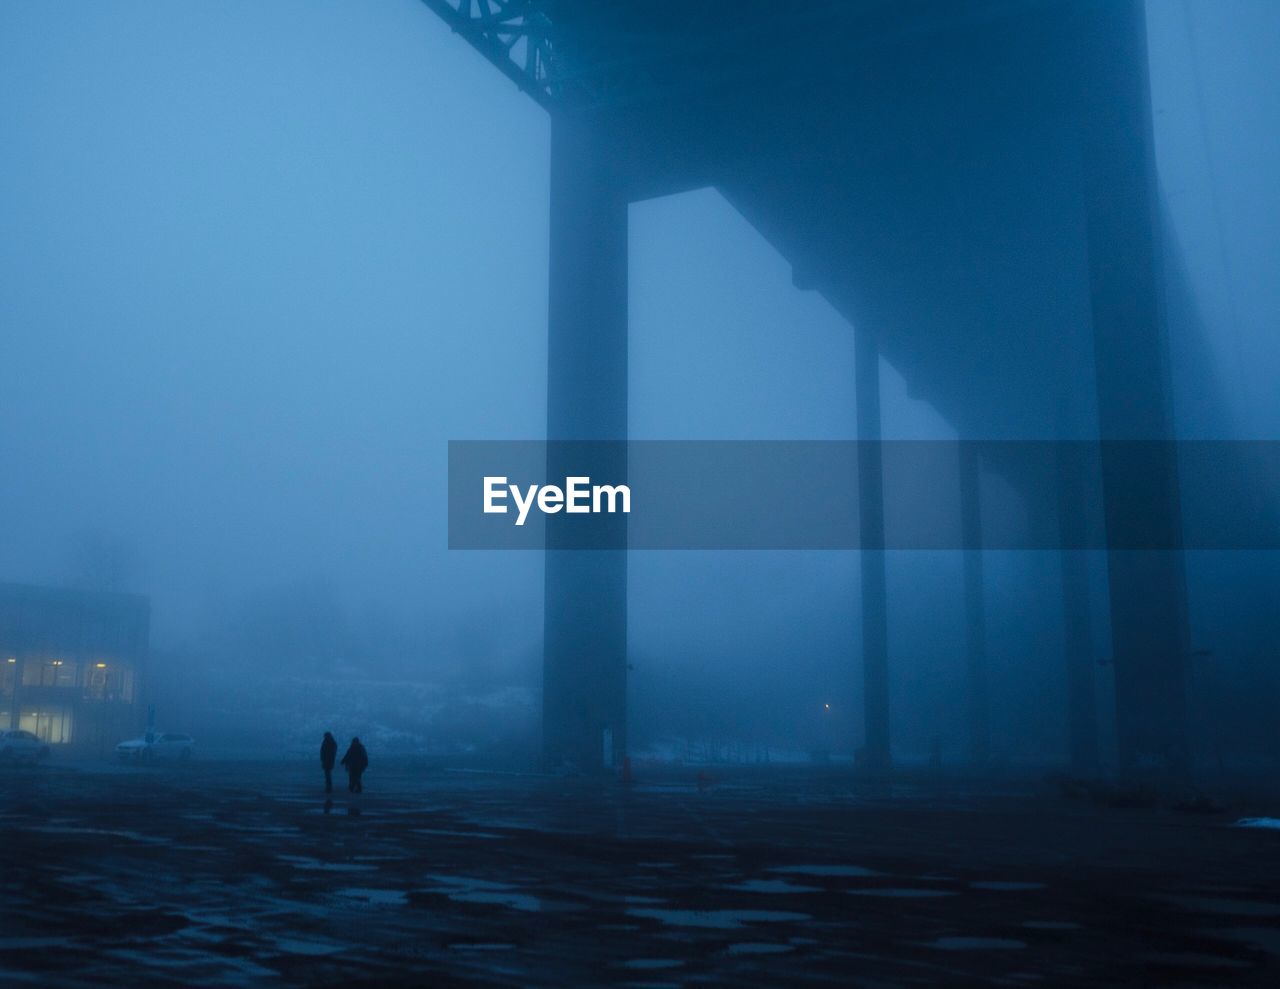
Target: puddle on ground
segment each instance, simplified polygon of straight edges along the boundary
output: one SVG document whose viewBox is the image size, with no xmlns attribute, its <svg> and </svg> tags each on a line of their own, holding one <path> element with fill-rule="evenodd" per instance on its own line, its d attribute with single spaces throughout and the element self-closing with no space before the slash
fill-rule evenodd
<svg viewBox="0 0 1280 989">
<path fill-rule="evenodd" d="M 637 908 L 626 911 L 632 916 L 658 920 L 671 926 L 723 929 L 737 929 L 748 923 L 765 922 L 799 922 L 811 920 L 810 915 L 796 912 L 761 910 L 742 910 L 726 909 L 705 911 L 649 908 Z"/>
<path fill-rule="evenodd" d="M 538 912 L 542 910 L 542 903 L 536 896 L 516 892 L 504 891 L 446 892 L 447 897 L 454 902 L 497 905 L 528 912 Z"/>
<path fill-rule="evenodd" d="M 410 833 L 427 836 L 459 837 L 481 839 L 502 839 L 506 836 L 494 833 L 482 831 L 468 831 L 452 829 L 433 828 L 410 829 Z"/>
<path fill-rule="evenodd" d="M 378 871 L 376 866 L 353 863 L 332 863 L 305 856 L 287 855 L 277 855 L 278 859 L 289 863 L 298 869 L 312 871 L 339 872 L 345 873 L 356 872 L 367 872 Z"/>
<path fill-rule="evenodd" d="M 832 877 L 874 877 L 882 874 L 860 866 L 848 865 L 791 865 L 774 867 L 766 871 L 785 874 Z"/>
<path fill-rule="evenodd" d="M 940 937 L 927 944 L 928 947 L 943 950 L 963 951 L 968 950 L 1017 950 L 1026 948 L 1026 943 L 1020 940 L 1003 938 L 971 937 L 953 936 L 951 937 Z"/>
<path fill-rule="evenodd" d="M 170 839 L 147 835 L 132 831 L 72 826 L 45 826 L 32 829 L 43 834 L 74 835 L 90 835 L 120 838 L 144 844 L 157 845 L 168 845 L 172 843 Z"/>
<path fill-rule="evenodd" d="M 536 896 L 520 892 L 508 884 L 468 877 L 433 874 L 427 877 L 437 884 L 433 891 L 445 895 L 453 902 L 496 905 L 527 912 L 541 912 L 545 904 Z"/>
<path fill-rule="evenodd" d="M 1270 954 L 1280 955 L 1280 929 L 1274 928 L 1237 928 L 1233 929 L 1214 929 L 1203 932 L 1208 937 L 1220 937 L 1249 944 Z"/>
<path fill-rule="evenodd" d="M 637 862 L 636 865 L 641 868 L 660 869 L 668 869 L 675 868 L 676 864 L 672 862 Z"/>
<path fill-rule="evenodd" d="M 1266 917 L 1280 916 L 1280 904 L 1251 900 L 1211 897 L 1183 896 L 1160 897 L 1191 912 L 1225 915 Z"/>
<path fill-rule="evenodd" d="M 429 874 L 426 878 L 441 886 L 455 888 L 465 891 L 488 890 L 508 890 L 513 888 L 511 884 L 463 876 L 440 874 Z"/>
<path fill-rule="evenodd" d="M 1243 828 L 1274 829 L 1280 830 L 1280 818 L 1266 817 L 1255 817 L 1253 818 L 1243 818 L 1237 821 L 1234 826 Z"/>
<path fill-rule="evenodd" d="M 726 950 L 727 954 L 734 955 L 750 955 L 779 954 L 794 951 L 793 945 L 761 942 L 743 942 L 730 945 Z"/>
<path fill-rule="evenodd" d="M 793 894 L 823 892 L 821 887 L 801 885 L 784 880 L 762 880 L 756 879 L 728 885 L 723 888 L 739 891 L 767 894 Z"/>
<path fill-rule="evenodd" d="M 512 950 L 516 947 L 513 943 L 503 942 L 459 942 L 448 945 L 451 949 L 463 951 L 503 951 Z"/>
<path fill-rule="evenodd" d="M 347 898 L 365 900 L 371 904 L 382 905 L 403 905 L 407 903 L 407 895 L 402 891 L 378 888 L 351 887 L 335 890 L 335 895 Z"/>
<path fill-rule="evenodd" d="M 1081 928 L 1080 924 L 1074 922 L 1045 920 L 1046 921 L 1026 921 L 1022 922 L 1021 926 L 1028 929 L 1047 931 L 1062 931 L 1077 930 Z"/>
<path fill-rule="evenodd" d="M 1001 881 L 975 881 L 968 884 L 970 888 L 979 890 L 1002 891 L 1024 891 L 1037 890 L 1045 888 L 1045 884 L 1037 882 Z"/>
<path fill-rule="evenodd" d="M 336 943 L 276 937 L 273 940 L 277 948 L 282 952 L 293 955 L 318 956 L 336 953 L 344 950 L 346 946 Z"/>
<path fill-rule="evenodd" d="M 229 933 L 238 936 L 253 937 L 253 932 L 249 924 L 237 924 L 232 922 L 197 925 L 193 918 L 193 924 L 182 931 L 183 938 L 187 940 L 206 941 L 214 945 L 225 944 Z"/>
<path fill-rule="evenodd" d="M 629 959 L 621 963 L 621 967 L 636 970 L 658 970 L 682 967 L 684 963 L 680 960 L 672 959 L 648 958 Z"/>
<path fill-rule="evenodd" d="M 251 984 L 258 984 L 266 980 L 278 978 L 278 973 L 247 958 L 240 958 L 224 955 L 211 959 L 207 951 L 158 950 L 151 948 L 147 950 L 111 949 L 104 953 L 107 957 L 125 962 L 137 973 L 157 968 L 165 970 L 167 975 L 186 969 L 198 972 L 202 981 L 209 980 L 208 969 L 211 962 L 230 972 L 219 973 L 219 983 L 231 985 L 243 985 L 245 979 L 255 980 Z M 188 984 L 194 983 L 195 979 L 183 980 Z M 240 978 L 227 977 L 233 973 Z"/>
<path fill-rule="evenodd" d="M 1155 965 L 1196 968 L 1233 969 L 1251 968 L 1250 963 L 1237 959 L 1196 952 L 1153 952 L 1140 956 L 1142 961 Z"/>
<path fill-rule="evenodd" d="M 494 818 L 463 816 L 460 821 L 465 824 L 473 825 L 482 830 L 494 831 L 498 830 L 522 832 L 528 832 L 532 823 L 528 820 L 520 820 L 498 817 Z M 568 828 L 564 834 L 583 833 Z M 405 812 L 412 812 L 410 808 Z"/>
<path fill-rule="evenodd" d="M 937 898 L 956 895 L 955 891 L 920 888 L 902 888 L 886 887 L 882 888 L 853 889 L 844 891 L 851 895 L 875 897 L 912 899 Z"/>
</svg>

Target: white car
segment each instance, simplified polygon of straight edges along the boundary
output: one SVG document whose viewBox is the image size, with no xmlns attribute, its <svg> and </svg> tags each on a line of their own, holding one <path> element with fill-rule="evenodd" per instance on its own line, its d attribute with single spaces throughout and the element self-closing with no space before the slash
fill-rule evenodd
<svg viewBox="0 0 1280 989">
<path fill-rule="evenodd" d="M 32 733 L 24 730 L 0 731 L 0 761 L 35 761 L 47 758 L 50 753 L 49 746 Z"/>
<path fill-rule="evenodd" d="M 168 733 L 148 732 L 142 737 L 122 742 L 116 746 L 116 756 L 123 761 L 147 761 L 170 760 L 186 762 L 191 759 L 194 753 L 194 741 L 191 736 L 179 733 Z"/>
</svg>

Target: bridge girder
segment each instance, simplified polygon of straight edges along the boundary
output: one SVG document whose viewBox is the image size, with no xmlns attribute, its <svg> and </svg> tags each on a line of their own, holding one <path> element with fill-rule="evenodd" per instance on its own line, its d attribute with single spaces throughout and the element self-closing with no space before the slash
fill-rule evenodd
<svg viewBox="0 0 1280 989">
<path fill-rule="evenodd" d="M 812 88 L 850 70 L 860 50 L 970 22 L 1061 4 L 1065 0 L 974 0 L 962 5 L 950 0 L 816 0 L 798 5 L 782 5 L 773 0 L 633 0 L 624 3 L 595 0 L 422 0 L 433 11 L 524 92 L 549 111 L 613 109 L 777 86 Z"/>
</svg>

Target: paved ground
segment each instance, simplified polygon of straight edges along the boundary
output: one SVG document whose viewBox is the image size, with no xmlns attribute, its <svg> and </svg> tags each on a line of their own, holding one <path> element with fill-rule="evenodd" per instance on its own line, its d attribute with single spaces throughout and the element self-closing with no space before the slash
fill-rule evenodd
<svg viewBox="0 0 1280 989">
<path fill-rule="evenodd" d="M 910 985 L 1280 985 L 1280 832 L 1230 827 L 1240 813 L 1193 815 L 1155 809 L 1110 810 L 1033 783 L 978 795 L 959 785 L 877 787 L 802 772 L 735 773 L 699 793 L 691 771 L 625 789 L 576 780 L 375 769 L 357 808 L 343 793 L 327 811 L 304 766 L 196 764 L 184 769 L 20 767 L 0 770 L 0 985 L 165 987 L 206 985 L 481 986 Z"/>
</svg>

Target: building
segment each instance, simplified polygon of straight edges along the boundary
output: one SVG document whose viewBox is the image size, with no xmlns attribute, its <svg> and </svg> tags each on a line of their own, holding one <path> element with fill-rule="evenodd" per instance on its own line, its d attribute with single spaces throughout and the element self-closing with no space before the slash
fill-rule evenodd
<svg viewBox="0 0 1280 989">
<path fill-rule="evenodd" d="M 0 728 L 29 730 L 48 743 L 104 750 L 137 730 L 142 721 L 141 688 L 149 641 L 150 603 L 146 597 L 132 594 L 82 591 L 0 583 Z"/>
</svg>

